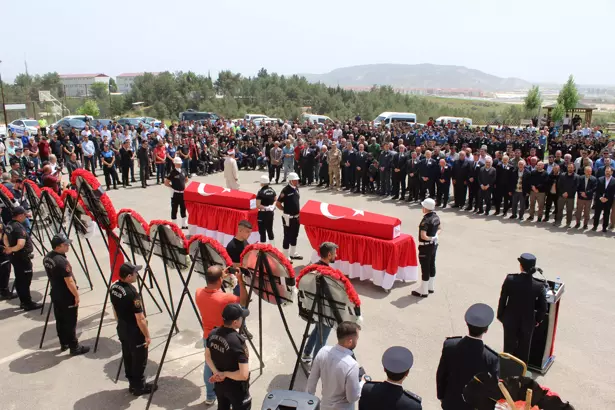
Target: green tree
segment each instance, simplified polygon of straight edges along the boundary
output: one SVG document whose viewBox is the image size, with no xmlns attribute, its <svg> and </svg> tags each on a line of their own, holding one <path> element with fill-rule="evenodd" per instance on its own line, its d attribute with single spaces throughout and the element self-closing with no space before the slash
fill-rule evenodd
<svg viewBox="0 0 615 410">
<path fill-rule="evenodd" d="M 98 117 L 100 114 L 100 110 L 96 101 L 92 100 L 86 100 L 82 106 L 77 109 L 77 113 L 81 115 L 89 115 L 94 117 Z"/>
<path fill-rule="evenodd" d="M 557 99 L 557 103 L 562 105 L 566 113 L 567 112 L 572 111 L 577 105 L 580 99 L 580 96 L 574 80 L 574 76 L 570 75 L 567 81 L 561 89 Z"/>
<path fill-rule="evenodd" d="M 96 101 L 100 101 L 108 98 L 108 94 L 109 92 L 107 84 L 99 82 L 96 82 L 89 87 L 89 91 Z"/>
<path fill-rule="evenodd" d="M 112 95 L 110 99 L 110 115 L 113 116 L 120 116 L 124 114 L 125 112 L 125 99 L 123 95 Z"/>
<path fill-rule="evenodd" d="M 118 90 L 116 82 L 113 78 L 110 78 L 109 85 L 109 92 L 114 93 L 119 92 L 116 90 Z"/>
<path fill-rule="evenodd" d="M 533 86 L 528 92 L 524 100 L 524 105 L 526 112 L 530 115 L 534 115 L 541 106 L 542 102 L 541 94 L 540 93 L 539 86 Z"/>
<path fill-rule="evenodd" d="M 564 105 L 559 102 L 555 105 L 555 106 L 551 113 L 551 118 L 555 123 L 559 123 L 563 118 L 565 114 L 566 110 L 564 106 Z"/>
</svg>

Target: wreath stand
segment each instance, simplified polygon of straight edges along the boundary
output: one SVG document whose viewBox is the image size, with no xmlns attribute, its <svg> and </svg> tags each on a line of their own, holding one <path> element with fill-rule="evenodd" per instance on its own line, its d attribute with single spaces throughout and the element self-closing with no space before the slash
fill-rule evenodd
<svg viewBox="0 0 615 410">
<path fill-rule="evenodd" d="M 347 305 L 335 301 L 332 296 L 327 282 L 321 273 L 316 278 L 316 292 L 299 291 L 306 295 L 309 298 L 313 299 L 312 305 L 307 318 L 307 323 L 303 335 L 300 350 L 297 355 L 296 361 L 290 383 L 289 390 L 293 389 L 298 369 L 301 362 L 301 353 L 304 350 L 309 334 L 310 327 L 313 321 L 314 314 L 317 313 L 318 318 L 314 328 L 318 327 L 319 336 L 321 345 L 324 345 L 323 334 L 323 326 L 326 326 L 325 321 L 329 323 L 333 321 L 338 324 L 343 321 L 338 309 L 340 308 L 344 309 Z M 333 318 L 325 313 L 325 306 L 329 307 L 333 314 Z"/>
<path fill-rule="evenodd" d="M 173 320 L 157 370 L 153 383 L 153 387 L 157 385 L 173 334 L 175 329 L 177 332 L 177 320 L 186 295 L 188 295 L 194 306 L 191 294 L 188 287 L 191 279 L 194 272 L 204 275 L 208 268 L 217 264 L 213 259 L 206 247 L 206 243 L 199 241 L 197 249 L 195 253 L 191 255 L 192 261 L 185 282 L 178 268 L 178 272 L 183 282 L 183 290 L 176 309 L 173 316 Z M 148 410 L 150 406 L 156 389 L 152 389 L 145 409 Z M 202 321 L 197 309 L 194 307 L 197 318 L 202 327 Z M 198 269 L 199 264 L 203 270 Z M 161 233 L 166 234 L 163 230 Z"/>
<path fill-rule="evenodd" d="M 253 292 L 257 291 L 258 299 L 259 346 L 257 354 L 260 361 L 259 370 L 259 374 L 262 375 L 264 366 L 262 359 L 263 355 L 263 344 L 262 305 L 263 297 L 273 296 L 274 298 L 287 335 L 295 352 L 296 355 L 301 356 L 298 350 L 289 328 L 282 306 L 285 301 L 291 302 L 292 301 L 282 297 L 277 286 L 285 278 L 276 277 L 273 273 L 271 266 L 267 257 L 267 252 L 258 248 L 258 255 L 254 269 L 245 268 L 248 272 L 252 270 L 252 278 L 248 293 L 248 305 L 249 305 Z M 259 244 L 254 244 L 248 246 L 244 251 L 244 253 L 259 246 Z M 306 368 L 302 366 L 305 376 L 309 376 Z M 271 286 L 271 290 L 267 289 L 266 280 Z M 258 277 L 258 283 L 255 283 L 254 276 Z"/>
<path fill-rule="evenodd" d="M 40 250 L 34 241 L 32 242 L 34 247 L 39 254 L 44 257 L 47 251 L 44 245 L 44 239 L 40 228 L 37 224 L 37 214 L 39 214 L 40 199 L 35 193 L 28 190 L 25 186 L 29 186 L 28 182 L 24 182 L 24 187 L 22 193 L 22 198 L 25 192 L 26 199 L 29 203 L 33 214 L 28 235 L 32 238 L 36 239 L 41 247 Z M 2 201 L 5 207 L 12 209 L 15 205 L 11 201 L 7 201 L 3 196 Z M 14 200 L 12 194 L 8 199 L 10 200 Z M 36 228 L 36 233 L 34 232 L 34 228 Z M 44 228 L 48 228 L 45 224 Z M 7 195 L 7 192 L 2 191 Z"/>
</svg>

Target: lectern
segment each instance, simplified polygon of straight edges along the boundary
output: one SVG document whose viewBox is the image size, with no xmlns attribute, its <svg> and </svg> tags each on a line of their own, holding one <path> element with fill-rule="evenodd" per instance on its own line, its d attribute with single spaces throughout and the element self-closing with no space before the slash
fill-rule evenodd
<svg viewBox="0 0 615 410">
<path fill-rule="evenodd" d="M 301 392 L 289 390 L 275 390 L 268 393 L 263 403 L 261 410 L 320 410 L 320 401 L 317 397 L 305 392 Z"/>
<path fill-rule="evenodd" d="M 547 313 L 542 323 L 534 331 L 531 344 L 529 357 L 528 368 L 542 374 L 546 373 L 553 363 L 555 359 L 554 351 L 561 299 L 566 287 L 563 282 L 559 282 L 547 280 L 548 289 L 547 290 Z"/>
</svg>

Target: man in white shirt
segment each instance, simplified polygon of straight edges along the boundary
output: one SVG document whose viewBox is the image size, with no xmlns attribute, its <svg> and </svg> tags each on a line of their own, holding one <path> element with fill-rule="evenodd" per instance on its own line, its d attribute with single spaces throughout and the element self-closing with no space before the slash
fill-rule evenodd
<svg viewBox="0 0 615 410">
<path fill-rule="evenodd" d="M 91 130 L 90 132 L 89 126 L 86 125 L 84 129 L 81 131 L 81 135 L 82 139 L 87 136 L 88 137 L 92 136 L 91 135 Z"/>
<path fill-rule="evenodd" d="M 103 126 L 103 128 L 101 132 L 100 131 L 101 139 L 104 141 L 108 141 L 111 137 L 111 132 L 109 131 L 107 126 Z"/>
<path fill-rule="evenodd" d="M 359 400 L 364 381 L 360 375 L 360 367 L 353 355 L 353 351 L 357 346 L 360 328 L 358 324 L 347 321 L 338 324 L 337 331 L 338 344 L 334 346 L 326 346 L 321 349 L 314 360 L 307 383 L 306 391 L 311 394 L 315 394 L 318 380 L 322 379 L 321 410 L 355 410 L 355 403 Z"/>
<path fill-rule="evenodd" d="M 86 170 L 91 171 L 94 176 L 96 176 L 95 171 L 95 163 L 94 159 L 95 151 L 95 147 L 94 142 L 90 140 L 88 135 L 84 135 L 83 140 L 81 144 L 85 166 Z"/>
<path fill-rule="evenodd" d="M 333 139 L 334 141 L 338 141 L 339 138 L 343 135 L 343 131 L 341 130 L 340 125 L 337 125 L 334 131 L 333 132 Z"/>
</svg>

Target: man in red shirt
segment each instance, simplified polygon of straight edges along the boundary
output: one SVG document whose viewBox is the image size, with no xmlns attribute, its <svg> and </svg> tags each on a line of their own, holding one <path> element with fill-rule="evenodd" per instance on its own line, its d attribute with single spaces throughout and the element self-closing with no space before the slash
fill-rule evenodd
<svg viewBox="0 0 615 410">
<path fill-rule="evenodd" d="M 162 140 L 157 142 L 157 146 L 154 150 L 153 154 L 154 156 L 154 160 L 156 167 L 156 174 L 157 184 L 164 182 L 165 176 L 165 161 L 167 154 L 166 148 Z"/>
<path fill-rule="evenodd" d="M 223 326 L 222 312 L 227 304 L 239 303 L 244 307 L 247 305 L 248 295 L 242 274 L 238 272 L 237 277 L 240 289 L 240 295 L 236 296 L 231 293 L 226 293 L 222 291 L 222 282 L 225 277 L 230 274 L 229 271 L 234 268 L 230 267 L 224 270 L 218 265 L 208 267 L 205 277 L 207 283 L 206 287 L 197 289 L 195 296 L 195 301 L 200 313 L 203 327 L 203 335 L 204 347 L 206 344 L 206 340 L 213 328 Z M 209 380 L 213 375 L 212 371 L 205 363 L 204 372 L 204 379 L 206 390 L 206 399 L 205 404 L 209 406 L 215 402 L 216 398 L 214 386 Z"/>
<path fill-rule="evenodd" d="M 42 163 L 49 160 L 50 152 L 50 147 L 47 136 L 43 136 L 39 142 L 38 145 L 39 153 L 39 157 Z"/>
</svg>

